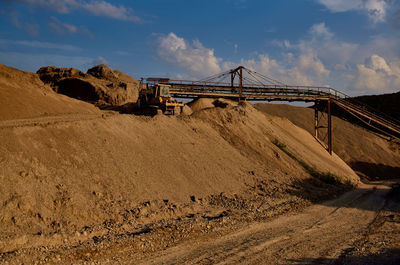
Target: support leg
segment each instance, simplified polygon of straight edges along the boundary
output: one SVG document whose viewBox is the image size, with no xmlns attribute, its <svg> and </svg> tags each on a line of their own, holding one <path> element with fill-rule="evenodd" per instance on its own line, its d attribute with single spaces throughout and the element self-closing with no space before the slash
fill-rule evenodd
<svg viewBox="0 0 400 265">
<path fill-rule="evenodd" d="M 328 137 L 328 151 L 332 156 L 332 129 L 331 112 L 331 100 L 329 99 L 327 103 L 328 105 Z"/>
<path fill-rule="evenodd" d="M 315 120 L 314 122 L 315 130 L 315 138 L 318 139 L 318 129 L 319 125 L 318 114 L 318 110 L 317 106 L 314 106 L 314 110 L 315 112 L 314 116 Z"/>
</svg>

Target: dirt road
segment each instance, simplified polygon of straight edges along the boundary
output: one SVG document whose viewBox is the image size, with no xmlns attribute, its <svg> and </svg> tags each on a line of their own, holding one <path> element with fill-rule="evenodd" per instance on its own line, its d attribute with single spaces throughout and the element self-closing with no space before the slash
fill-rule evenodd
<svg viewBox="0 0 400 265">
<path fill-rule="evenodd" d="M 153 254 L 151 258 L 142 262 L 142 264 L 369 264 L 399 264 L 400 256 L 398 238 L 400 227 L 398 218 L 400 207 L 399 202 L 392 199 L 390 184 L 386 183 L 364 184 L 357 190 L 347 193 L 335 200 L 319 205 L 315 205 L 299 214 L 281 217 L 270 222 L 254 224 L 243 230 L 214 241 L 197 242 L 191 245 L 180 245 L 162 252 Z"/>
</svg>

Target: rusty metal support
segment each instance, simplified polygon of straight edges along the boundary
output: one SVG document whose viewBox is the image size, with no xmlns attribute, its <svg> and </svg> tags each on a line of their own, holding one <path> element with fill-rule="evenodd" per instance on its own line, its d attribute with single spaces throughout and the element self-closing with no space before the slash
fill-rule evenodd
<svg viewBox="0 0 400 265">
<path fill-rule="evenodd" d="M 318 109 L 316 105 L 314 107 L 314 117 L 315 121 L 314 119 L 315 134 L 315 138 L 318 139 L 318 134 L 319 122 L 319 118 Z"/>
<path fill-rule="evenodd" d="M 332 155 L 332 135 L 333 137 L 332 130 L 331 105 L 332 102 L 329 98 L 328 100 L 320 101 L 319 100 L 315 101 L 314 110 L 314 123 L 315 137 L 317 141 L 321 143 L 328 152 Z M 319 129 L 326 129 L 326 134 L 322 134 L 323 138 L 324 139 L 319 139 L 320 136 Z M 321 118 L 325 121 L 324 124 L 321 124 Z M 327 144 L 325 144 L 325 141 L 327 141 Z M 325 120 L 325 115 L 326 115 L 326 119 Z"/>
<path fill-rule="evenodd" d="M 243 89 L 243 66 L 240 66 L 239 69 L 239 101 L 243 100 L 242 99 Z"/>
<path fill-rule="evenodd" d="M 332 129 L 331 112 L 331 99 L 328 99 L 327 103 L 328 111 L 328 143 L 328 151 L 331 156 L 332 154 Z"/>
<path fill-rule="evenodd" d="M 231 70 L 230 72 L 231 84 L 230 82 L 231 87 L 231 91 L 233 92 L 235 91 L 234 86 L 235 77 L 238 76 L 239 80 L 239 103 L 243 98 L 243 71 L 244 67 L 242 66 L 240 66 L 236 68 Z"/>
</svg>

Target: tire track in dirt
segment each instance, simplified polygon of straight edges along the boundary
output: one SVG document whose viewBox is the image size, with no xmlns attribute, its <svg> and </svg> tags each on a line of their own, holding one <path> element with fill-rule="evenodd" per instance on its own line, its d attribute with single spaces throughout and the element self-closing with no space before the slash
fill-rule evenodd
<svg viewBox="0 0 400 265">
<path fill-rule="evenodd" d="M 319 205 L 314 205 L 302 213 L 295 215 L 284 216 L 270 222 L 253 225 L 246 229 L 211 242 L 203 242 L 188 246 L 178 246 L 172 249 L 153 255 L 152 259 L 143 262 L 142 264 L 254 264 L 258 263 L 267 264 L 304 264 L 304 260 L 313 260 L 338 258 L 344 251 L 352 246 L 364 236 L 386 202 L 386 196 L 391 188 L 384 184 L 375 185 L 363 185 L 357 190 L 347 193 L 335 200 Z"/>
<path fill-rule="evenodd" d="M 83 121 L 99 119 L 108 117 L 114 114 L 109 113 L 103 113 L 101 114 L 66 114 L 54 116 L 44 116 L 35 118 L 23 119 L 8 120 L 0 121 L 0 129 L 7 129 L 21 127 L 47 126 L 56 124 L 61 123 L 66 123 L 70 122 Z"/>
</svg>

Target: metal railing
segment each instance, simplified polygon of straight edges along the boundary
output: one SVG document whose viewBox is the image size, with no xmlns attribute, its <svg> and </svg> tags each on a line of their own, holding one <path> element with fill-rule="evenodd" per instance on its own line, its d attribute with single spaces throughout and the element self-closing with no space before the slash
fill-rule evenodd
<svg viewBox="0 0 400 265">
<path fill-rule="evenodd" d="M 331 87 L 317 86 L 275 85 L 277 84 L 257 85 L 243 85 L 241 94 L 238 93 L 238 87 L 225 82 L 208 82 L 181 80 L 169 80 L 168 84 L 171 86 L 170 93 L 178 97 L 187 97 L 191 95 L 194 97 L 202 96 L 207 97 L 246 98 L 250 100 L 256 100 L 303 101 L 331 100 L 339 106 L 349 112 L 357 113 L 359 115 L 393 131 L 400 135 L 400 121 L 386 115 L 358 101 L 344 93 Z"/>
</svg>

